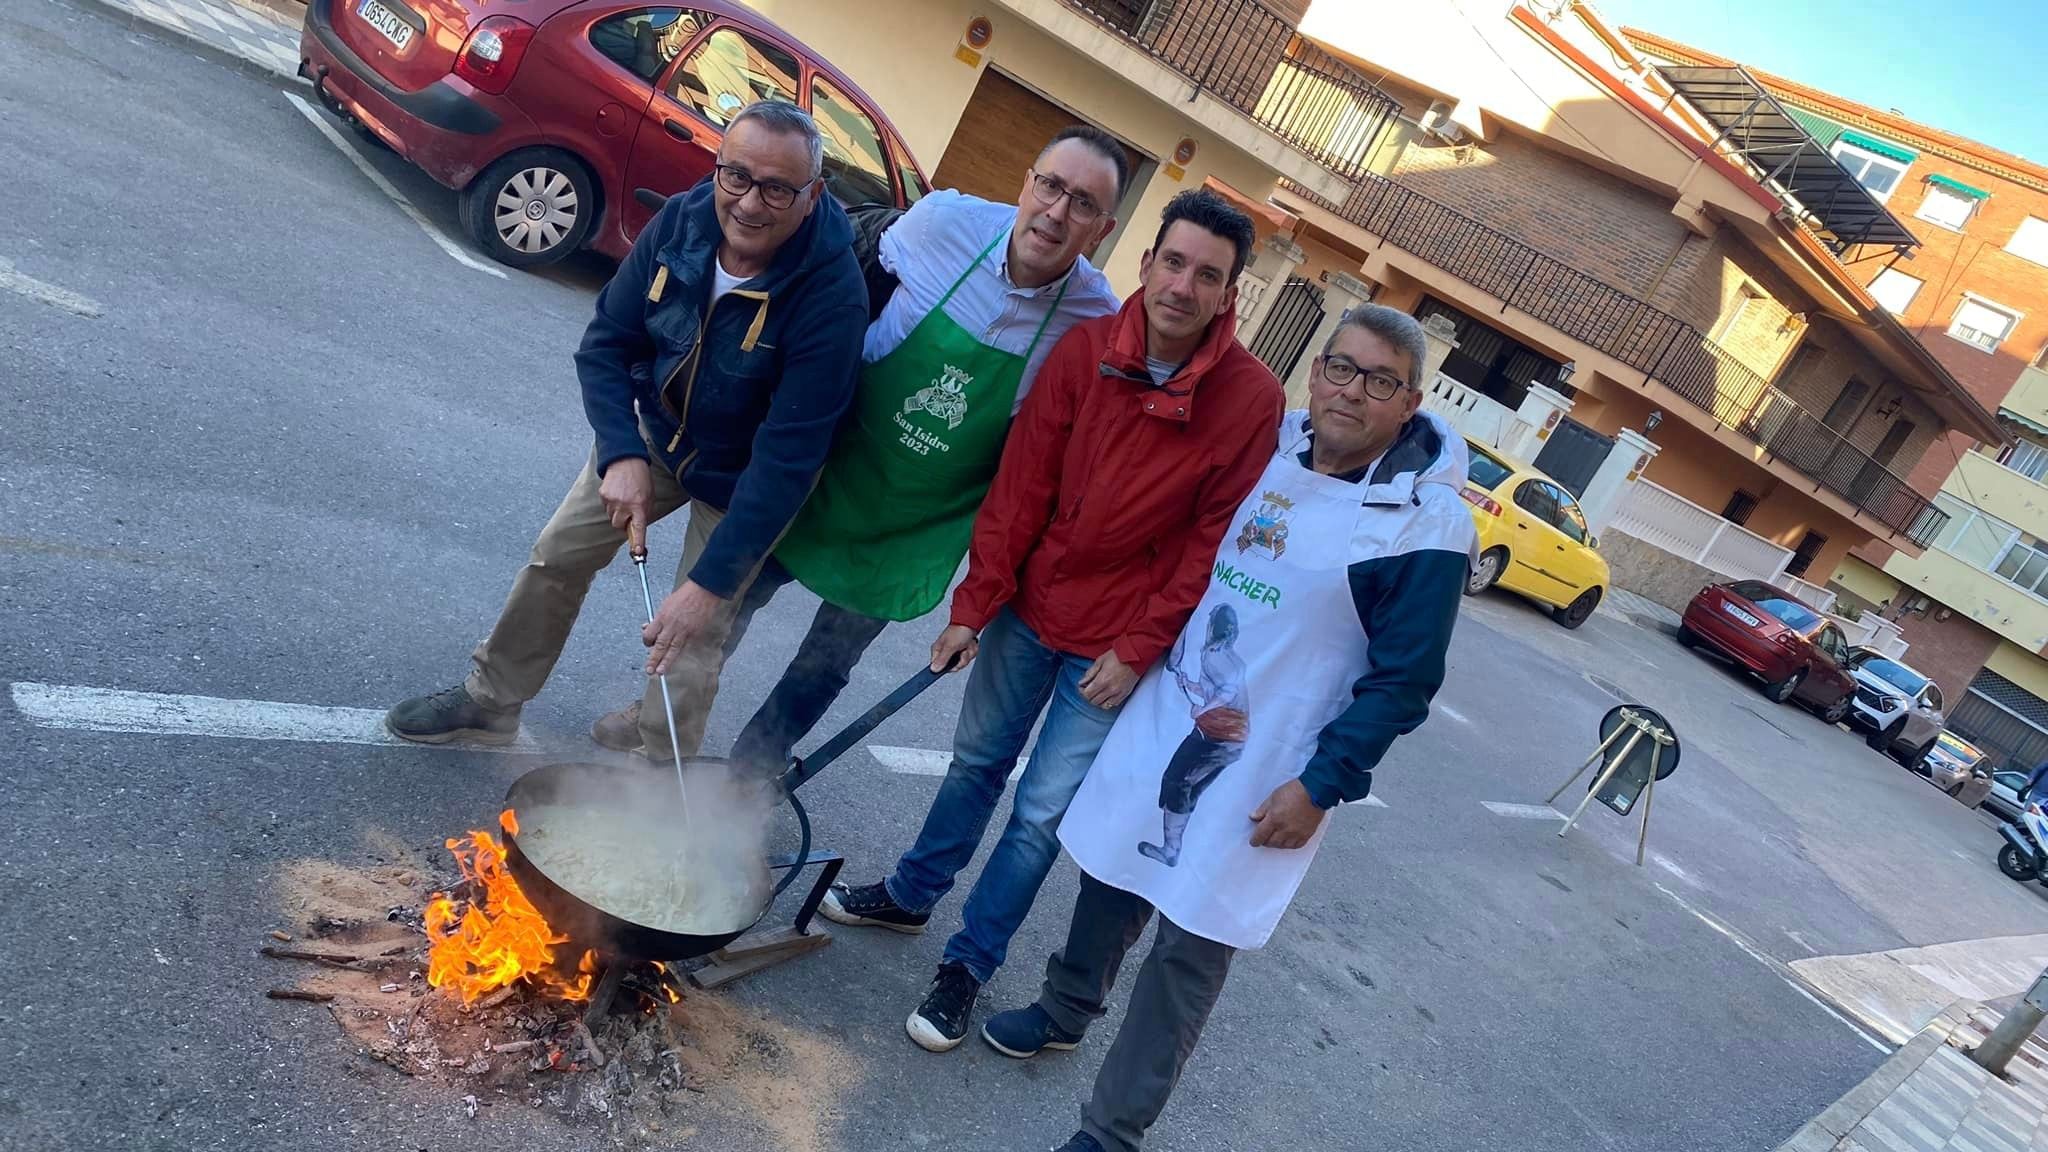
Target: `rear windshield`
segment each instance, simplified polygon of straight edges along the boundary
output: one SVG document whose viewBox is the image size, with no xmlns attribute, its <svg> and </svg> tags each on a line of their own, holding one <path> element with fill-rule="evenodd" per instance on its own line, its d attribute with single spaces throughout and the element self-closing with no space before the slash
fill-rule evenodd
<svg viewBox="0 0 2048 1152">
<path fill-rule="evenodd" d="M 1907 696 L 1917 695 L 1927 684 L 1927 679 L 1914 671 L 1887 659 L 1877 658 L 1866 661 L 1861 668 L 1891 684 Z"/>
<path fill-rule="evenodd" d="M 1472 445 L 1470 455 L 1469 479 L 1471 483 L 1487 491 L 1493 491 L 1513 473 L 1504 462 Z"/>
<path fill-rule="evenodd" d="M 1729 591 L 1752 602 L 1759 608 L 1794 630 L 1803 633 L 1809 632 L 1821 623 L 1821 617 L 1773 586 L 1756 581 L 1743 581 L 1729 586 Z"/>
<path fill-rule="evenodd" d="M 1964 761 L 1973 763 L 1982 757 L 1983 753 L 1972 745 L 1944 730 L 1936 739 L 1943 750 Z"/>
</svg>

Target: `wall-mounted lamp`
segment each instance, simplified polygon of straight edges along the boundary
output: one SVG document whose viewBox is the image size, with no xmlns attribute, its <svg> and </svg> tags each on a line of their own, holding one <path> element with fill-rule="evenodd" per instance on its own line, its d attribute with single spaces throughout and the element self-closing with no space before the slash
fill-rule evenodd
<svg viewBox="0 0 2048 1152">
<path fill-rule="evenodd" d="M 1559 365 L 1556 375 L 1557 382 L 1561 385 L 1567 385 L 1577 369 L 1574 361 L 1568 361 Z"/>
<path fill-rule="evenodd" d="M 1645 419 L 1645 433 L 1653 433 L 1664 419 L 1664 414 L 1659 410 L 1653 410 Z"/>
</svg>

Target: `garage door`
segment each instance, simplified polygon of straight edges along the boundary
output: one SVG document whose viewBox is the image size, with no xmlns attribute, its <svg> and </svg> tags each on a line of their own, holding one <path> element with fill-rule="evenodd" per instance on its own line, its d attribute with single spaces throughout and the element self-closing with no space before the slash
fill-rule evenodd
<svg viewBox="0 0 2048 1152">
<path fill-rule="evenodd" d="M 936 188 L 953 188 L 997 202 L 1015 202 L 1026 174 L 1049 138 L 1078 119 L 1071 113 L 991 68 L 984 70 L 931 180 Z M 1135 173 L 1140 156 L 1126 145 L 1125 152 Z"/>
</svg>

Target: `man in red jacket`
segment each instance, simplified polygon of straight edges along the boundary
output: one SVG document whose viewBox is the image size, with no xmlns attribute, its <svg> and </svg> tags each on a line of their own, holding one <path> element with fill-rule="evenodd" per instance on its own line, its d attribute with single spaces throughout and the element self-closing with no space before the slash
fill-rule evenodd
<svg viewBox="0 0 2048 1152">
<path fill-rule="evenodd" d="M 1017 417 L 992 487 L 975 523 L 966 578 L 953 595 L 950 624 L 932 646 L 934 670 L 972 665 L 956 730 L 952 764 L 916 843 L 884 881 L 830 892 L 821 910 L 831 920 L 917 933 L 975 852 L 1036 719 L 1050 705 L 1034 753 L 1021 778 L 1012 816 L 973 890 L 929 992 L 905 1025 L 913 1040 L 930 1051 L 950 1051 L 965 1036 L 974 996 L 996 970 L 1059 852 L 1056 829 L 1121 706 L 1143 673 L 1176 638 L 1209 583 L 1211 562 L 1231 519 L 1275 449 L 1284 395 L 1274 375 L 1234 339 L 1236 283 L 1255 237 L 1250 219 L 1212 191 L 1176 195 L 1141 266 L 1141 287 L 1115 315 L 1081 323 L 1058 341 Z"/>
</svg>

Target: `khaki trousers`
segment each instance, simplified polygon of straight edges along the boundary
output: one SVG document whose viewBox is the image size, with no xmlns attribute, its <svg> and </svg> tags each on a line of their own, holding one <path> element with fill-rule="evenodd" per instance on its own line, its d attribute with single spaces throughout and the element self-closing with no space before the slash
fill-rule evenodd
<svg viewBox="0 0 2048 1152">
<path fill-rule="evenodd" d="M 475 650 L 466 689 L 477 702 L 496 711 L 515 709 L 538 694 L 563 650 L 593 580 L 626 544 L 626 533 L 612 526 L 600 496 L 594 449 L 592 456 L 539 536 L 491 633 Z M 683 648 L 666 677 L 676 712 L 676 742 L 685 757 L 697 755 L 718 687 L 727 636 L 745 591 L 745 583 L 734 597 L 725 601 L 711 622 Z M 681 587 L 725 512 L 688 496 L 671 473 L 655 462 L 650 468 L 653 489 L 651 520 L 657 522 L 688 504 L 690 517 L 672 586 Z M 661 760 L 670 757 L 669 733 L 658 683 L 648 677 L 638 723 L 646 748 Z"/>
</svg>

